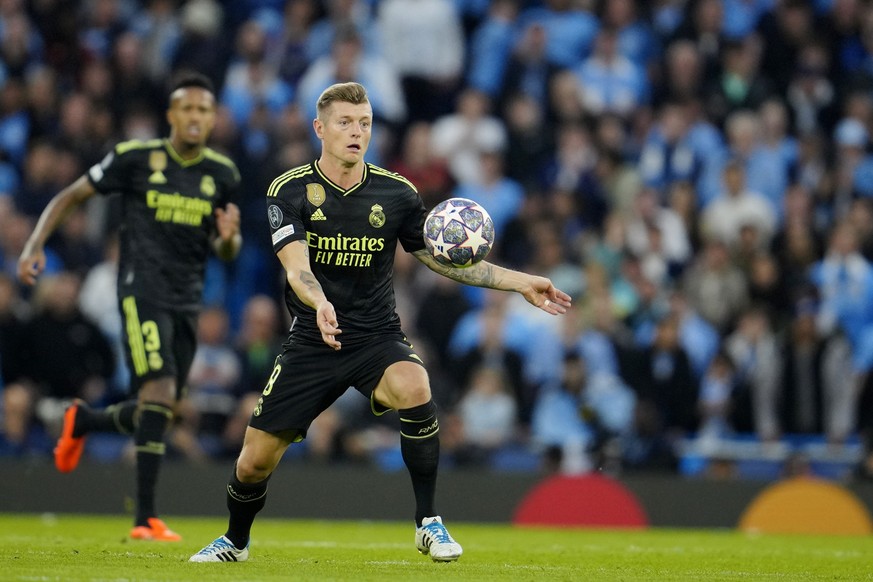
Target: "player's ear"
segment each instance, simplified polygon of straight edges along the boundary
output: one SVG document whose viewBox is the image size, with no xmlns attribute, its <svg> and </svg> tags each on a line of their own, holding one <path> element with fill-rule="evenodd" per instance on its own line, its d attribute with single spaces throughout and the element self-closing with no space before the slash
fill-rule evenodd
<svg viewBox="0 0 873 582">
<path fill-rule="evenodd" d="M 316 117 L 313 121 L 313 128 L 317 137 L 321 140 L 323 137 L 323 130 L 324 126 L 320 119 Z"/>
</svg>

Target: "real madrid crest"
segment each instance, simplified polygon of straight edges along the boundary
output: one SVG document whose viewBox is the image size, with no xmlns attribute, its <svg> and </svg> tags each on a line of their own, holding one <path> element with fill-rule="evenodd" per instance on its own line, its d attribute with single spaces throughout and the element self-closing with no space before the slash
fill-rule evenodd
<svg viewBox="0 0 873 582">
<path fill-rule="evenodd" d="M 210 197 L 214 196 L 216 191 L 216 187 L 214 179 L 211 175 L 204 175 L 201 180 L 200 187 L 201 192 L 206 196 Z"/>
<path fill-rule="evenodd" d="M 375 228 L 380 228 L 384 225 L 386 221 L 386 217 L 383 211 L 382 206 L 378 204 L 374 204 L 371 208 L 371 212 L 369 216 L 369 224 Z"/>
<path fill-rule="evenodd" d="M 326 198 L 325 188 L 320 183 L 308 183 L 306 186 L 306 190 L 307 200 L 313 205 L 317 207 L 322 205 Z"/>
<path fill-rule="evenodd" d="M 152 173 L 149 178 L 149 183 L 166 183 L 167 180 L 163 173 L 167 166 L 167 155 L 165 151 L 161 150 L 155 150 L 150 152 L 149 161 L 149 166 Z"/>
</svg>

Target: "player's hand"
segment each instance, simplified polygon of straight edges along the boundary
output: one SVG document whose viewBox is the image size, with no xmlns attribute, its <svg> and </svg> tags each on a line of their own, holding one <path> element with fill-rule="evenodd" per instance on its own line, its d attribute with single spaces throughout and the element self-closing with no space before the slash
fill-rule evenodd
<svg viewBox="0 0 873 582">
<path fill-rule="evenodd" d="M 338 327 L 335 311 L 333 305 L 328 301 L 324 301 L 318 305 L 316 313 L 317 323 L 322 336 L 323 341 L 329 346 L 335 350 L 341 350 L 341 343 L 336 338 L 342 331 Z"/>
<path fill-rule="evenodd" d="M 19 280 L 29 286 L 31 286 L 35 284 L 40 273 L 42 273 L 46 264 L 46 257 L 43 248 L 33 249 L 28 249 L 26 246 L 18 261 L 17 269 L 17 273 Z"/>
<path fill-rule="evenodd" d="M 545 277 L 533 276 L 531 278 L 530 287 L 521 291 L 522 294 L 529 303 L 553 315 L 564 314 L 571 305 L 571 299 L 568 294 L 554 287 L 551 281 Z"/>
<path fill-rule="evenodd" d="M 229 241 L 235 237 L 240 231 L 240 214 L 239 207 L 232 203 L 228 203 L 225 208 L 216 208 L 214 213 L 216 220 L 216 227 L 219 237 L 225 241 Z"/>
</svg>

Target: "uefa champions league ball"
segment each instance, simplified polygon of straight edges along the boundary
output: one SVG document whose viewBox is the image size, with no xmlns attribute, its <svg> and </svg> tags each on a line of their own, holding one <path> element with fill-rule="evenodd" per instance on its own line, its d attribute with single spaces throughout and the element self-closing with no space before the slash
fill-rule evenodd
<svg viewBox="0 0 873 582">
<path fill-rule="evenodd" d="M 469 199 L 461 198 L 450 198 L 436 205 L 425 218 L 423 233 L 424 242 L 436 261 L 444 265 L 464 268 L 480 262 L 488 255 L 494 243 L 495 235 L 493 222 L 486 210 L 479 204 Z"/>
</svg>

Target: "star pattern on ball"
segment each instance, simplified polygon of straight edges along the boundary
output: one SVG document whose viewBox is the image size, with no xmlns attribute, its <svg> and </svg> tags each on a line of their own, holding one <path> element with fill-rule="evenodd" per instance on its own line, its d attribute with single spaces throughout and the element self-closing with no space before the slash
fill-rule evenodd
<svg viewBox="0 0 873 582">
<path fill-rule="evenodd" d="M 434 256 L 439 257 L 444 257 L 446 261 L 451 262 L 451 258 L 447 252 L 451 248 L 454 246 L 445 242 L 444 237 L 444 230 L 440 230 L 436 238 L 432 240 L 433 251 Z"/>
<path fill-rule="evenodd" d="M 481 245 L 489 245 L 489 242 L 482 234 L 485 224 L 483 221 L 475 230 L 471 229 L 464 223 L 464 228 L 467 234 L 467 242 L 464 244 L 471 247 L 474 255 L 477 253 Z"/>
</svg>

